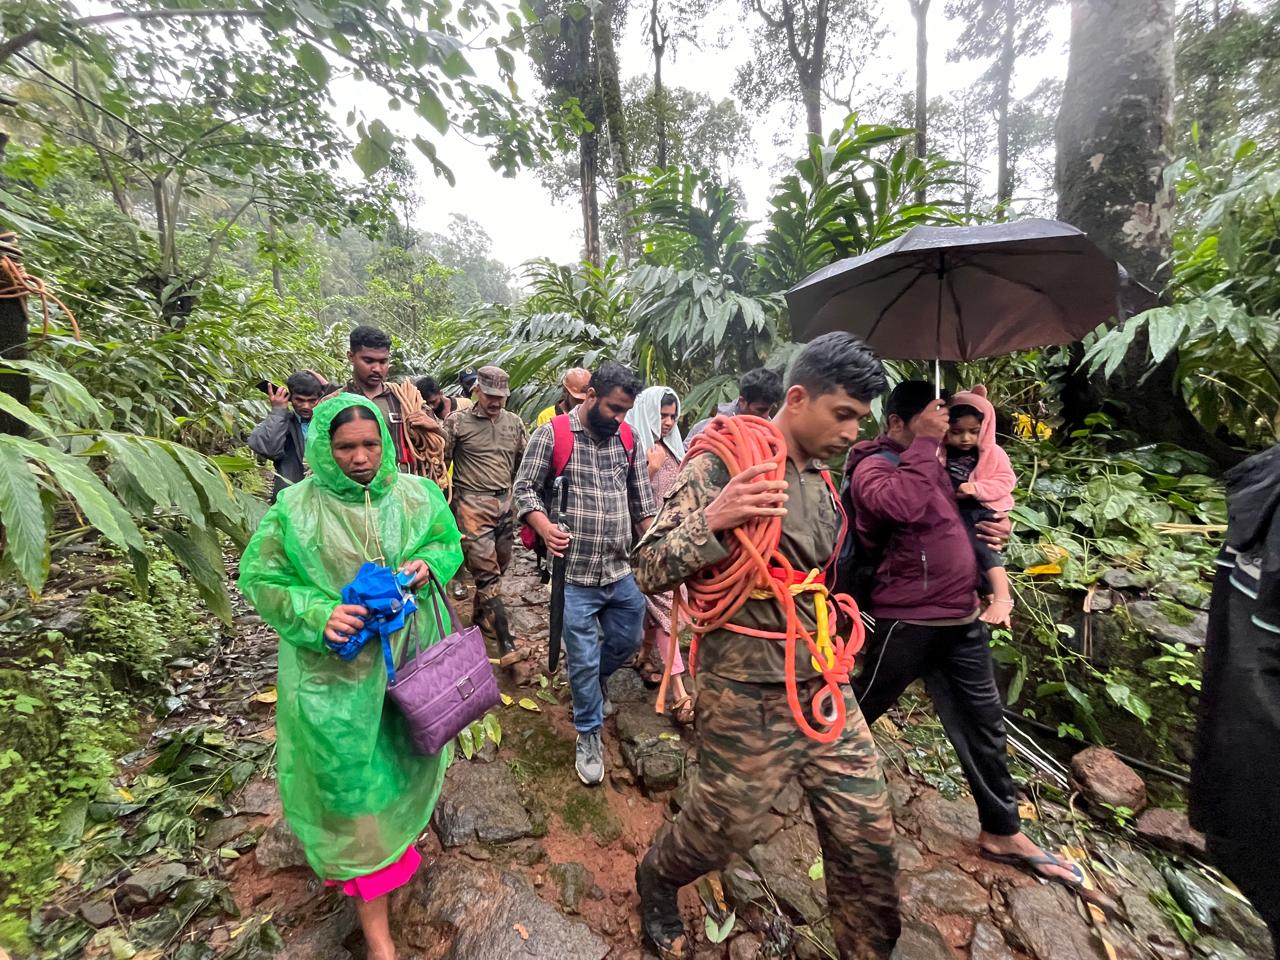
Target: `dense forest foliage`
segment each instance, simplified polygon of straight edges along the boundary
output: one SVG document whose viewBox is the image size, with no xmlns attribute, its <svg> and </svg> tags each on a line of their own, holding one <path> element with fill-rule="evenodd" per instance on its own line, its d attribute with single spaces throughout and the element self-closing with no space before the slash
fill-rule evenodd
<svg viewBox="0 0 1280 960">
<path fill-rule="evenodd" d="M 516 408 L 527 416 L 556 396 L 562 370 L 610 356 L 679 391 L 689 420 L 736 396 L 735 376 L 759 364 L 782 369 L 795 350 L 782 292 L 817 268 L 870 249 L 916 226 L 1056 214 L 1076 222 L 1158 299 L 1158 306 L 1093 334 L 1085 344 L 948 367 L 951 384 L 991 383 L 1002 411 L 1025 426 L 1010 448 L 1021 478 L 1012 561 L 1021 617 L 999 644 L 1009 704 L 1070 738 L 1122 744 L 1163 764 L 1185 765 L 1199 654 L 1166 634 L 1144 654 L 1095 654 L 1114 639 L 1089 634 L 1089 598 L 1124 583 L 1174 627 L 1198 616 L 1224 515 L 1220 470 L 1280 438 L 1280 89 L 1280 2 L 1134 0 L 1163 36 L 1142 96 L 1150 142 L 1100 145 L 1075 134 L 1098 119 L 1079 78 L 1106 77 L 1115 64 L 1072 37 L 1071 76 L 1050 78 L 1019 99 L 1014 78 L 1049 42 L 1042 29 L 1049 0 L 912 2 L 922 59 L 881 90 L 857 82 L 890 13 L 872 0 L 696 0 L 692 5 L 526 0 L 510 11 L 481 1 L 415 0 L 390 7 L 339 0 L 232 2 L 207 10 L 180 3 L 122 2 L 95 16 L 61 0 L 25 0 L 0 10 L 0 145 L 0 330 L 0 522 L 4 532 L 0 600 L 0 914 L 0 941 L 22 942 L 30 907 L 55 881 L 56 850 L 71 841 L 66 816 L 103 784 L 141 714 L 164 715 L 161 665 L 202 647 L 232 613 L 223 560 L 244 543 L 263 510 L 261 474 L 242 441 L 265 407 L 253 384 L 307 367 L 341 378 L 347 330 L 362 321 L 394 334 L 399 373 L 443 377 L 489 361 L 510 371 Z M 484 144 L 495 172 L 534 179 L 582 212 L 580 261 L 501 264 L 480 224 L 457 214 L 443 233 L 416 228 L 414 211 L 453 179 L 436 146 L 448 134 Z M 664 83 L 663 58 L 717 42 L 699 24 L 725 10 L 752 32 L 754 58 L 740 66 L 737 103 Z M 755 110 L 785 102 L 802 134 L 783 134 L 790 158 L 767 196 L 748 206 L 736 165 L 775 132 L 751 129 Z M 924 60 L 931 25 L 944 16 L 965 25 L 950 59 L 987 64 L 977 83 L 955 94 L 931 95 Z M 1090 156 L 1112 147 L 1139 155 L 1137 178 L 1109 180 L 1098 203 L 1130 211 L 1121 224 L 1077 201 Z M 73 632 L 61 615 L 90 551 L 108 557 Z M 617 37 L 629 18 L 644 18 L 652 42 L 649 62 L 620 64 Z M 375 115 L 416 113 L 423 132 L 405 141 Z M 339 116 L 332 91 L 359 83 L 365 109 Z M 416 180 L 409 150 L 433 164 L 435 181 Z M 848 115 L 834 130 L 823 127 L 823 108 Z M 1086 29 L 1088 0 L 1075 0 L 1077 30 Z"/>
</svg>

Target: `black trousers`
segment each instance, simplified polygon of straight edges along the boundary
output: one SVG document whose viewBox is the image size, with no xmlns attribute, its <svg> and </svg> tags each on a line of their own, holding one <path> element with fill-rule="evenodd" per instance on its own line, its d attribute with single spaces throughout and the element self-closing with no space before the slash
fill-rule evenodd
<svg viewBox="0 0 1280 960">
<path fill-rule="evenodd" d="M 995 680 L 987 630 L 981 622 L 952 626 L 928 626 L 881 619 L 867 641 L 861 672 L 853 680 L 854 692 L 868 725 L 895 704 L 912 681 L 923 677 L 936 711 L 955 750 L 973 794 L 983 830 L 993 835 L 1012 836 L 1021 830 L 1014 787 L 1006 761 L 1007 736 L 1003 716 L 1003 705 Z"/>
</svg>

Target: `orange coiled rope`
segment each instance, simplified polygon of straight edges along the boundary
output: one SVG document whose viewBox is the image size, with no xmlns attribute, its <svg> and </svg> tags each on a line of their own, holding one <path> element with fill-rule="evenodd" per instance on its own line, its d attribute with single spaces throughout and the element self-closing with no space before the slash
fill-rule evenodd
<svg viewBox="0 0 1280 960">
<path fill-rule="evenodd" d="M 833 743 L 843 732 L 846 714 L 842 685 L 848 684 L 856 655 L 865 641 L 865 632 L 859 610 L 851 597 L 828 593 L 823 570 L 797 571 L 779 549 L 783 517 L 764 517 L 734 529 L 726 560 L 686 580 L 687 601 L 675 590 L 669 651 L 658 698 L 658 711 L 663 711 L 683 610 L 694 631 L 688 665 L 693 673 L 700 637 L 720 629 L 748 636 L 786 643 L 786 686 L 788 701 L 797 724 L 807 736 L 821 743 Z M 774 423 L 754 416 L 718 417 L 690 445 L 684 463 L 703 453 L 715 454 L 726 466 L 731 477 L 752 466 L 771 462 L 773 467 L 761 480 L 784 480 L 787 451 L 785 439 Z M 785 613 L 786 632 L 760 631 L 729 622 L 748 600 L 771 598 Z M 808 704 L 817 726 L 809 722 L 797 691 L 796 649 L 802 639 L 808 648 L 814 666 L 825 682 Z M 806 629 L 797 617 L 796 604 L 799 596 L 812 596 L 816 608 L 817 636 Z M 848 638 L 837 636 L 829 617 L 828 597 L 850 622 Z M 840 551 L 836 543 L 833 558 Z"/>
</svg>

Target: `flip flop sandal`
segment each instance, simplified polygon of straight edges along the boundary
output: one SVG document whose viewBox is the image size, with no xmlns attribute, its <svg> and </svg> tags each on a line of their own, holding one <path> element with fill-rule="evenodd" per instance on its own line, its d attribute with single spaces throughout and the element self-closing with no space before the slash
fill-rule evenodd
<svg viewBox="0 0 1280 960">
<path fill-rule="evenodd" d="M 1077 890 L 1084 885 L 1084 874 L 1080 867 L 1046 852 L 1036 856 L 1030 856 L 1019 854 L 1002 854 L 980 848 L 980 857 L 993 862 L 1012 866 L 1026 871 L 1043 881 L 1056 882 L 1071 890 Z M 1070 870 L 1075 878 L 1074 882 L 1057 875 L 1046 874 L 1038 868 L 1043 866 L 1054 866 Z"/>
<path fill-rule="evenodd" d="M 692 696 L 686 695 L 673 705 L 671 713 L 672 718 L 679 726 L 689 726 L 693 724 L 695 717 Z"/>
</svg>

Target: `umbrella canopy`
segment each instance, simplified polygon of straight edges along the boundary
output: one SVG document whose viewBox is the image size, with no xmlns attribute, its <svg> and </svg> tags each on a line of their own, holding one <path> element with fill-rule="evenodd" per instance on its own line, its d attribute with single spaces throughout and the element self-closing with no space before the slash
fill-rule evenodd
<svg viewBox="0 0 1280 960">
<path fill-rule="evenodd" d="M 1053 220 L 1028 219 L 977 226 L 914 227 L 898 238 L 860 256 L 839 261 L 810 275 L 786 293 L 794 336 L 801 341 L 838 329 L 858 334 L 884 357 L 905 360 L 967 360 L 1076 341 L 1110 318 L 1122 316 L 1119 297 L 1122 269 L 1074 226 Z"/>
</svg>

